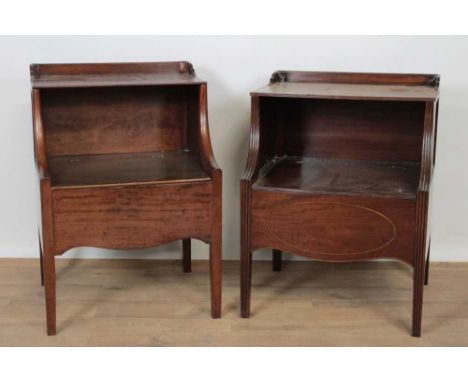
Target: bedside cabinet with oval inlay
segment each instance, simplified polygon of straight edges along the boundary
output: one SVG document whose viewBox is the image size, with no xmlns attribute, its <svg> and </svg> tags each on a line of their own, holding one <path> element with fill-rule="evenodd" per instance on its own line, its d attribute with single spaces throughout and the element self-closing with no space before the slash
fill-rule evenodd
<svg viewBox="0 0 468 382">
<path fill-rule="evenodd" d="M 430 241 L 428 220 L 430 186 L 435 160 L 439 76 L 422 74 L 343 73 L 278 71 L 274 73 L 268 86 L 251 93 L 251 129 L 249 153 L 245 172 L 241 180 L 241 315 L 249 318 L 250 310 L 252 250 L 270 247 L 273 251 L 273 270 L 281 271 L 282 251 L 323 261 L 344 262 L 385 258 L 403 261 L 414 268 L 412 334 L 420 337 L 421 329 L 423 286 L 428 280 Z"/>
</svg>

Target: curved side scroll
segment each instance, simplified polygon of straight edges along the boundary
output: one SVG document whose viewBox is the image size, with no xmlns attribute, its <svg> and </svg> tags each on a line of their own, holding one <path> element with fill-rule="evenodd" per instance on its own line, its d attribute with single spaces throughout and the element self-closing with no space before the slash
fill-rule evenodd
<svg viewBox="0 0 468 382">
<path fill-rule="evenodd" d="M 32 93 L 32 102 L 33 124 L 34 149 L 36 164 L 40 180 L 41 179 L 50 179 L 49 173 L 44 132 L 42 120 L 41 109 L 41 104 L 39 90 L 33 88 Z"/>
<path fill-rule="evenodd" d="M 426 102 L 426 106 L 422 147 L 420 176 L 416 198 L 416 215 L 415 244 L 413 260 L 414 275 L 413 276 L 413 294 L 412 335 L 418 337 L 421 333 L 422 309 L 424 281 L 425 275 L 426 255 L 428 251 L 428 244 L 430 240 L 430 233 L 428 227 L 429 194 L 434 166 L 435 136 L 436 121 L 435 102 Z"/>
<path fill-rule="evenodd" d="M 221 315 L 221 307 L 222 251 L 222 171 L 218 166 L 214 156 L 210 137 L 208 119 L 207 94 L 207 83 L 199 85 L 199 103 L 200 119 L 199 146 L 200 150 L 201 164 L 205 171 L 211 175 L 213 188 L 211 195 L 211 215 L 210 219 L 211 223 L 210 232 L 210 268 L 211 290 L 211 314 L 213 318 L 219 318 Z"/>
<path fill-rule="evenodd" d="M 428 192 L 430 187 L 432 175 L 434 167 L 435 124 L 435 102 L 426 102 L 426 107 L 424 127 L 422 144 L 421 163 L 420 176 L 418 186 L 418 192 Z"/>
<path fill-rule="evenodd" d="M 248 257 L 251 251 L 250 244 L 250 239 L 251 231 L 250 227 L 251 223 L 250 209 L 251 201 L 251 187 L 253 182 L 258 175 L 259 169 L 260 136 L 259 119 L 259 101 L 258 97 L 252 97 L 251 106 L 251 123 L 249 149 L 247 160 L 244 172 L 241 178 L 240 190 L 241 196 L 241 248 L 244 266 L 248 268 L 242 273 L 246 274 L 250 274 L 250 260 L 245 263 L 245 258 Z"/>
<path fill-rule="evenodd" d="M 31 94 L 32 98 L 32 113 L 33 129 L 34 151 L 36 166 L 39 178 L 39 186 L 41 210 L 41 217 L 39 223 L 39 230 L 41 238 L 40 243 L 42 246 L 42 251 L 45 256 L 54 253 L 53 226 L 52 208 L 51 181 L 49 173 L 45 139 L 42 120 L 40 94 L 38 89 L 33 89 Z"/>
<path fill-rule="evenodd" d="M 251 285 L 252 263 L 251 232 L 251 195 L 252 183 L 258 175 L 259 170 L 260 142 L 259 103 L 259 98 L 254 96 L 251 100 L 251 122 L 249 148 L 247 160 L 244 172 L 241 178 L 240 187 L 241 185 L 241 202 L 240 206 L 241 212 L 241 233 L 240 237 L 241 257 L 241 313 L 242 317 L 249 317 L 250 313 L 250 301 Z"/>
<path fill-rule="evenodd" d="M 251 106 L 251 120 L 250 137 L 248 155 L 246 164 L 244 172 L 241 178 L 242 181 L 252 182 L 256 177 L 258 175 L 259 165 L 258 161 L 260 148 L 260 141 L 259 118 L 259 101 L 258 97 L 252 97 Z"/>
<path fill-rule="evenodd" d="M 207 95 L 207 84 L 201 84 L 199 92 L 200 123 L 200 142 L 199 140 L 201 159 L 202 166 L 213 178 L 216 173 L 221 171 L 217 164 L 214 156 L 210 138 L 208 118 Z"/>
</svg>

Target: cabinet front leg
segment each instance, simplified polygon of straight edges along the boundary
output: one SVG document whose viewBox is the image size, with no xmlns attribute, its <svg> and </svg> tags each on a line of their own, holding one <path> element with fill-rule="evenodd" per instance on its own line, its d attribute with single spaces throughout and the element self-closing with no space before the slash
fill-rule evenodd
<svg viewBox="0 0 468 382">
<path fill-rule="evenodd" d="M 183 267 L 183 272 L 188 273 L 192 272 L 191 271 L 191 239 L 184 239 L 182 240 L 183 252 L 183 261 L 182 259 Z"/>
<path fill-rule="evenodd" d="M 248 318 L 250 314 L 251 286 L 252 266 L 251 238 L 250 231 L 250 218 L 251 210 L 250 206 L 251 196 L 251 185 L 249 180 L 241 180 L 241 230 L 240 241 L 241 255 L 240 253 L 241 261 L 240 279 L 241 285 L 241 293 L 240 297 L 241 303 L 241 317 Z"/>
<path fill-rule="evenodd" d="M 426 249 L 427 222 L 428 204 L 428 192 L 422 192 L 417 195 L 416 206 L 416 219 L 415 242 L 415 248 L 413 265 L 414 269 L 413 292 L 413 304 L 412 327 L 412 336 L 417 337 L 421 337 L 422 315 L 423 293 L 426 274 L 427 274 Z"/>
<path fill-rule="evenodd" d="M 221 318 L 222 285 L 222 267 L 221 244 L 221 237 L 217 238 L 213 238 L 212 242 L 210 245 L 210 267 L 211 289 L 211 314 L 213 318 Z"/>
<path fill-rule="evenodd" d="M 43 259 L 44 267 L 45 294 L 46 306 L 47 332 L 48 335 L 56 335 L 56 285 L 55 262 L 55 258 L 53 254 L 49 253 L 44 253 Z"/>
<path fill-rule="evenodd" d="M 213 205 L 212 210 L 212 222 L 210 252 L 210 267 L 211 289 L 211 314 L 213 318 L 221 318 L 222 290 L 222 175 L 220 170 L 213 171 L 213 197 L 212 201 Z"/>
<path fill-rule="evenodd" d="M 252 252 L 249 251 L 243 248 L 241 255 L 241 316 L 244 318 L 248 318 L 250 315 L 251 285 L 252 265 Z"/>
<path fill-rule="evenodd" d="M 414 270 L 413 291 L 413 308 L 412 331 L 412 336 L 417 337 L 421 337 L 422 310 L 423 298 L 424 272 L 424 268 L 422 264 L 416 266 Z"/>
</svg>

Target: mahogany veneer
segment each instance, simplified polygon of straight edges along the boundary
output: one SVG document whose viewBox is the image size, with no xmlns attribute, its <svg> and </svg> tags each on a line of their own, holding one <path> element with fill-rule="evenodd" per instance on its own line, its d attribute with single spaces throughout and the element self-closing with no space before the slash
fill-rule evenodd
<svg viewBox="0 0 468 382">
<path fill-rule="evenodd" d="M 264 172 L 252 186 L 256 190 L 281 190 L 298 193 L 342 195 L 363 195 L 379 197 L 414 198 L 416 193 L 417 185 L 417 176 L 419 172 L 419 164 L 412 162 L 393 162 L 314 158 L 281 157 L 273 159 L 264 166 Z"/>
<path fill-rule="evenodd" d="M 183 241 L 183 271 L 191 272 L 191 237 L 210 244 L 211 284 L 211 313 L 214 318 L 221 316 L 221 190 L 222 174 L 215 161 L 210 142 L 207 113 L 207 84 L 198 78 L 189 62 L 169 62 L 164 63 L 87 64 L 47 64 L 31 65 L 31 70 L 35 156 L 40 181 L 41 207 L 42 214 L 40 236 L 41 274 L 46 296 L 47 331 L 50 336 L 56 333 L 55 257 L 74 247 L 87 246 L 120 249 L 152 247 L 176 240 Z"/>
<path fill-rule="evenodd" d="M 282 251 L 325 261 L 345 262 L 383 258 L 391 258 L 400 260 L 414 267 L 413 321 L 412 334 L 420 337 L 421 329 L 423 284 L 428 281 L 430 243 L 429 210 L 429 194 L 435 159 L 439 75 L 417 74 L 295 72 L 280 71 L 273 74 L 269 85 L 251 94 L 251 128 L 250 145 L 246 169 L 241 181 L 241 313 L 244 318 L 250 316 L 251 274 L 252 251 L 261 248 L 273 248 L 273 271 L 280 271 Z"/>
<path fill-rule="evenodd" d="M 187 152 L 180 151 L 174 152 L 134 153 L 89 155 L 59 156 L 50 158 L 49 165 L 53 188 L 70 187 L 85 187 L 100 186 L 108 184 L 123 183 L 127 184 L 132 183 L 136 184 L 158 182 L 185 182 L 189 180 L 193 182 L 209 181 L 210 177 L 203 169 L 197 157 Z"/>
</svg>

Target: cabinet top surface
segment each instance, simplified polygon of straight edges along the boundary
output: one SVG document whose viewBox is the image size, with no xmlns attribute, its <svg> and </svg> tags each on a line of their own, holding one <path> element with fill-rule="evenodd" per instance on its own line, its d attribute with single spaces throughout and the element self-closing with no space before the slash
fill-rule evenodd
<svg viewBox="0 0 468 382">
<path fill-rule="evenodd" d="M 372 100 L 405 101 L 435 101 L 438 97 L 438 85 L 439 77 L 435 75 L 395 74 L 363 73 L 297 72 L 283 72 L 274 72 L 270 84 L 251 93 L 252 96 L 329 99 Z"/>
<path fill-rule="evenodd" d="M 192 66 L 189 62 L 182 61 L 177 62 L 137 63 L 109 63 L 87 64 L 32 64 L 30 67 L 32 88 L 73 88 L 96 87 L 135 86 L 174 85 L 189 85 L 204 84 L 206 82 L 196 77 L 195 72 Z"/>
</svg>

